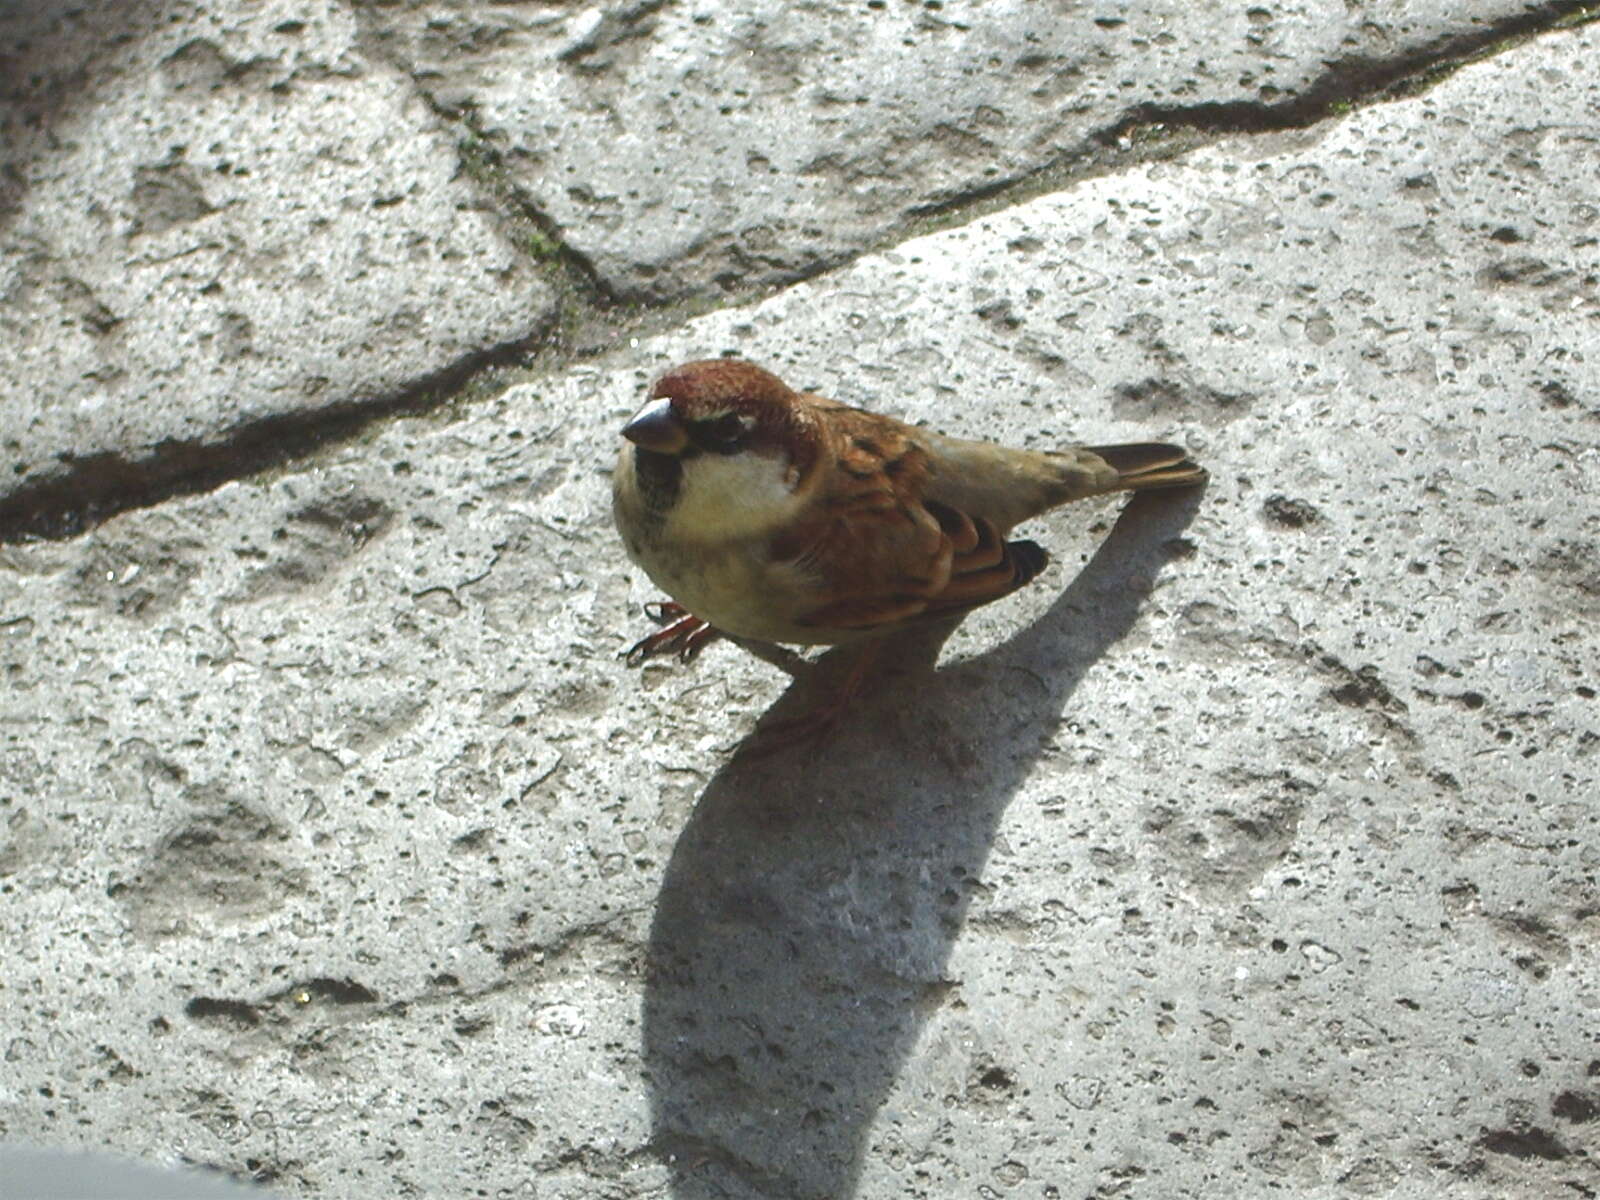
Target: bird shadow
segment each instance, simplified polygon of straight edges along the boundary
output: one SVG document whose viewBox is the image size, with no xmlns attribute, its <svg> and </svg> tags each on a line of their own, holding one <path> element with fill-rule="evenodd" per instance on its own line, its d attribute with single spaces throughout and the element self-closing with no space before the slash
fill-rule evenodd
<svg viewBox="0 0 1600 1200">
<path fill-rule="evenodd" d="M 872 1123 L 928 1019 L 955 989 L 945 968 L 1007 805 L 1052 737 L 1070 698 L 1092 665 L 1132 628 L 1158 571 L 1191 548 L 1179 535 L 1198 510 L 1198 492 L 1135 495 L 1084 569 L 1040 618 L 999 646 L 943 670 L 933 669 L 950 626 L 895 638 L 881 660 L 890 679 L 861 700 L 827 742 L 762 756 L 736 754 L 707 784 L 668 863 L 650 935 L 643 1015 L 644 1056 L 651 1094 L 652 1146 L 673 1167 L 673 1195 L 686 1200 L 727 1196 L 842 1197 L 854 1192 Z M 848 664 L 847 649 L 824 654 L 815 673 L 800 676 L 767 714 L 774 721 L 812 709 Z"/>
</svg>

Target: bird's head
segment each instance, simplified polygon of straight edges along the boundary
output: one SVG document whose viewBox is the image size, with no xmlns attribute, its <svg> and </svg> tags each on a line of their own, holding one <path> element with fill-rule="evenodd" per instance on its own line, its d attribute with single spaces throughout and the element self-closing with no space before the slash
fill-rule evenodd
<svg viewBox="0 0 1600 1200">
<path fill-rule="evenodd" d="M 738 359 L 692 361 L 668 371 L 651 386 L 645 406 L 621 429 L 631 446 L 635 470 L 646 505 L 686 534 L 714 538 L 756 533 L 781 523 L 799 504 L 798 492 L 818 458 L 819 440 L 815 424 L 794 392 L 770 372 Z"/>
</svg>

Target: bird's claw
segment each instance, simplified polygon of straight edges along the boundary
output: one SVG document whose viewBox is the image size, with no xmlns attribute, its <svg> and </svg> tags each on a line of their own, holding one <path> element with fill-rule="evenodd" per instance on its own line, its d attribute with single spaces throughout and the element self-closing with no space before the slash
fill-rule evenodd
<svg viewBox="0 0 1600 1200">
<path fill-rule="evenodd" d="M 641 639 L 623 653 L 627 666 L 637 667 L 654 658 L 674 653 L 685 665 L 695 660 L 706 646 L 721 636 L 720 631 L 689 613 L 682 606 L 670 601 L 658 601 L 645 605 L 645 614 L 663 628 Z"/>
</svg>

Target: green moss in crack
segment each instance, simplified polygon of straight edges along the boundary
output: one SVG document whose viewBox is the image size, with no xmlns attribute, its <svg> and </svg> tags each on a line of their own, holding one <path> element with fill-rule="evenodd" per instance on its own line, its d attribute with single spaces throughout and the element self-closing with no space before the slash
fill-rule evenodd
<svg viewBox="0 0 1600 1200">
<path fill-rule="evenodd" d="M 1178 131 L 1163 122 L 1154 122 L 1131 129 L 1126 137 L 1131 146 L 1142 148 L 1153 148 L 1170 142 L 1178 136 Z"/>
<path fill-rule="evenodd" d="M 552 238 L 534 225 L 522 225 L 512 234 L 511 239 L 515 248 L 537 262 L 552 262 L 561 259 L 562 247 Z"/>
<path fill-rule="evenodd" d="M 457 140 L 457 150 L 463 171 L 471 178 L 494 191 L 498 191 L 502 185 L 498 168 L 498 156 L 485 139 L 475 133 L 470 133 Z"/>
<path fill-rule="evenodd" d="M 1552 28 L 1559 29 L 1568 29 L 1595 22 L 1600 20 L 1600 4 L 1585 6 L 1564 15 L 1555 22 Z"/>
</svg>

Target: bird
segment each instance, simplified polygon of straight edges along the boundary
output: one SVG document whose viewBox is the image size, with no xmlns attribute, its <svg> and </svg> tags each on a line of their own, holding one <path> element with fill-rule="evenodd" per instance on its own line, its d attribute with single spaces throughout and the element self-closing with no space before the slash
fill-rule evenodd
<svg viewBox="0 0 1600 1200">
<path fill-rule="evenodd" d="M 613 516 L 627 554 L 670 599 L 645 606 L 660 627 L 624 652 L 630 666 L 672 653 L 689 662 L 717 637 L 800 646 L 863 644 L 864 650 L 835 700 L 794 724 L 811 733 L 827 727 L 856 693 L 885 635 L 962 615 L 1031 583 L 1047 566 L 1048 553 L 1032 540 L 1007 540 L 1015 525 L 1063 504 L 1112 492 L 1201 486 L 1208 473 L 1177 444 L 1139 443 L 1036 451 L 953 437 L 789 387 L 773 373 L 741 358 L 690 361 L 664 372 L 649 388 L 645 404 L 621 429 L 622 445 L 613 476 Z"/>
</svg>

